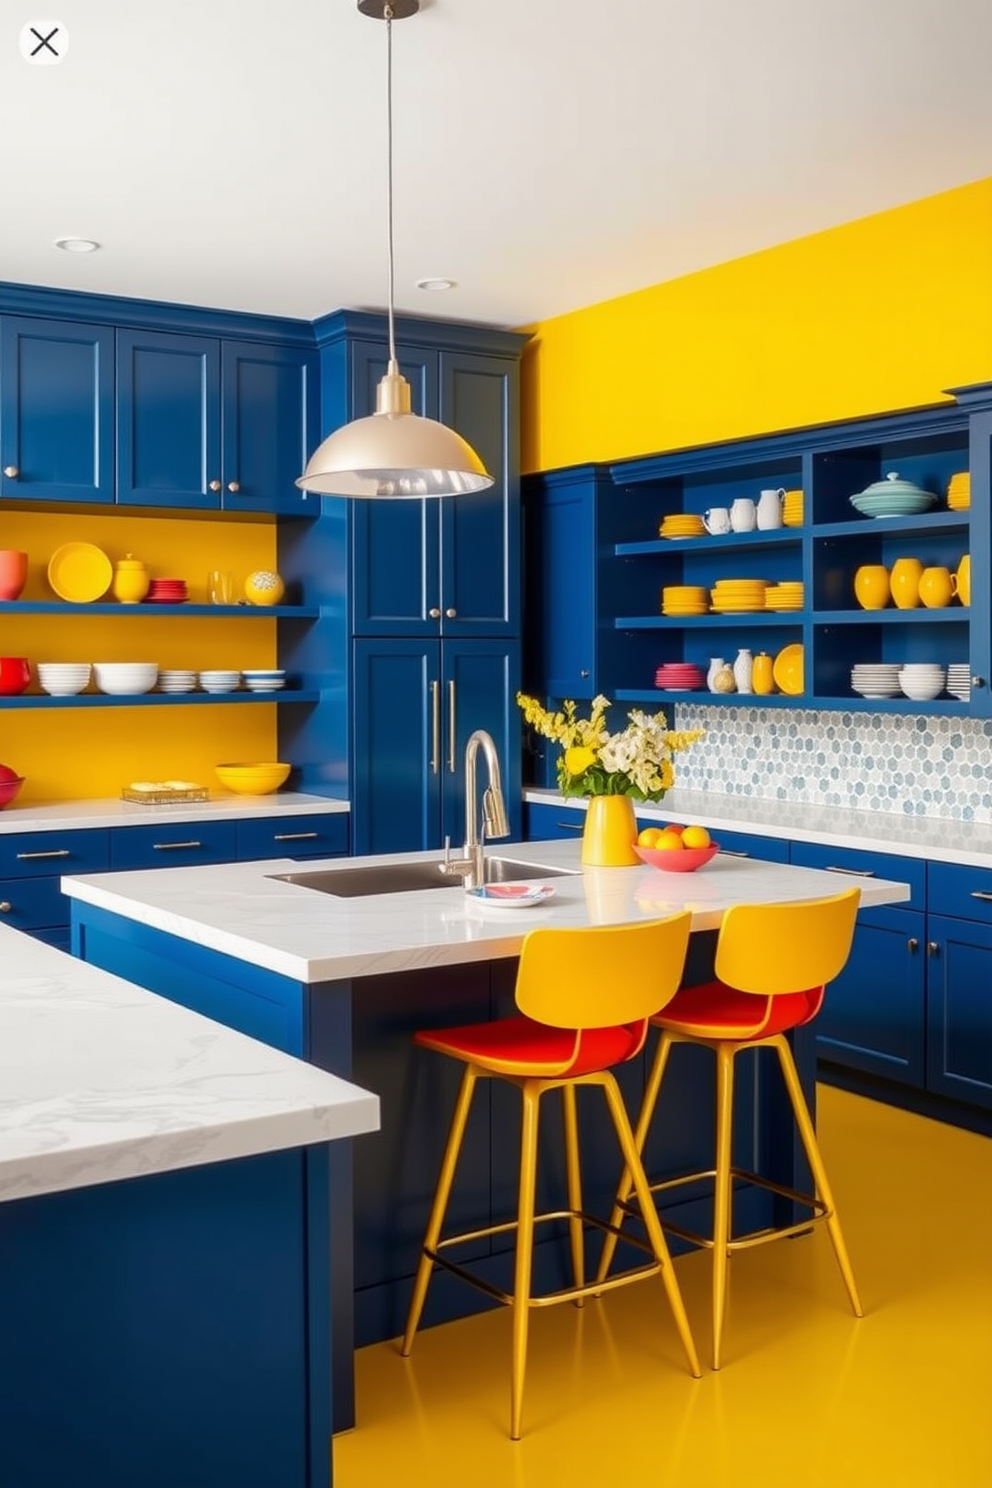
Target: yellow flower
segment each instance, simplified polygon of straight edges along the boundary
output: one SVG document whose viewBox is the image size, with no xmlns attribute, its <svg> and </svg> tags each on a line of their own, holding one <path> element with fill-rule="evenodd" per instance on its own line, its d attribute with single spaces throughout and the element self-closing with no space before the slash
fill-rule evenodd
<svg viewBox="0 0 992 1488">
<path fill-rule="evenodd" d="M 590 748 L 579 745 L 566 749 L 564 756 L 565 767 L 568 773 L 573 776 L 582 775 L 597 759 L 596 753 Z"/>
</svg>

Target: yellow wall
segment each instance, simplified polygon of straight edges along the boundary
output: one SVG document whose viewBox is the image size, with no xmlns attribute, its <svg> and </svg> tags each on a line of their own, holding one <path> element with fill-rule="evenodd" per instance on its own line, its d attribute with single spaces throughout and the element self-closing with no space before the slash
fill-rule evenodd
<svg viewBox="0 0 992 1488">
<path fill-rule="evenodd" d="M 17 806 L 46 801 L 115 796 L 130 780 L 188 779 L 219 790 L 212 766 L 221 761 L 276 759 L 276 708 L 268 704 L 200 705 L 12 710 L 0 713 L 0 759 L 26 777 Z M 152 577 L 185 577 L 191 601 L 205 603 L 208 570 L 219 567 L 233 572 L 240 592 L 245 576 L 254 569 L 275 567 L 275 534 L 272 525 L 148 517 L 119 512 L 105 514 L 5 511 L 0 517 L 0 545 L 29 552 L 29 577 L 21 599 L 54 600 L 45 575 L 49 557 L 64 541 L 92 541 L 114 561 L 129 552 L 144 560 Z M 0 654 L 28 657 L 30 661 L 146 660 L 170 667 L 249 669 L 276 666 L 276 621 L 260 616 L 242 619 L 182 618 L 181 607 L 133 606 L 119 616 L 79 615 L 5 615 L 0 618 Z"/>
<path fill-rule="evenodd" d="M 523 469 L 534 470 L 630 456 L 941 401 L 944 388 L 992 378 L 992 177 L 985 180 L 538 324 L 523 361 Z"/>
</svg>

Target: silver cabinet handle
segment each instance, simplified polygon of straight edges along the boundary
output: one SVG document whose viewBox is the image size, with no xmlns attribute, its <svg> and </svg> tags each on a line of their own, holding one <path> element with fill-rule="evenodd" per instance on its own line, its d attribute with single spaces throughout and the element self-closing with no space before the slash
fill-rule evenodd
<svg viewBox="0 0 992 1488">
<path fill-rule="evenodd" d="M 433 619 L 440 619 L 440 609 L 436 607 L 432 607 L 429 611 L 429 617 Z"/>
<path fill-rule="evenodd" d="M 9 914 L 12 910 L 13 906 L 9 901 L 3 900 L 5 901 L 0 901 L 0 913 Z"/>
<path fill-rule="evenodd" d="M 439 770 L 440 738 L 440 701 L 439 682 L 433 680 L 430 684 L 432 716 L 432 748 L 430 764 L 431 772 L 436 775 Z"/>
<path fill-rule="evenodd" d="M 907 941 L 907 947 L 910 953 L 915 953 L 919 947 L 919 940 L 915 937 L 910 937 Z"/>
<path fill-rule="evenodd" d="M 971 686 L 975 688 L 985 687 L 985 679 L 980 676 L 976 675 L 971 677 Z"/>
<path fill-rule="evenodd" d="M 454 680 L 449 680 L 448 686 L 449 698 L 449 735 L 448 766 L 449 772 L 455 773 L 457 767 L 456 752 L 457 748 L 456 741 L 456 684 Z"/>
<path fill-rule="evenodd" d="M 450 607 L 445 609 L 445 615 L 448 619 L 457 617 L 457 611 L 454 607 Z"/>
<path fill-rule="evenodd" d="M 50 850 L 26 852 L 21 852 L 16 855 L 18 860 L 30 860 L 43 859 L 66 858 L 70 856 L 70 849 L 58 849 L 56 850 Z"/>
<path fill-rule="evenodd" d="M 214 479 L 209 482 L 209 490 L 213 492 L 219 492 L 221 489 L 221 481 Z"/>
<path fill-rule="evenodd" d="M 852 868 L 848 868 L 833 866 L 829 866 L 824 870 L 829 872 L 847 874 L 853 876 L 873 877 L 876 876 L 874 870 L 856 870 Z"/>
<path fill-rule="evenodd" d="M 580 670 L 580 677 L 584 679 L 590 677 L 590 670 L 584 668 Z"/>
<path fill-rule="evenodd" d="M 228 492 L 236 494 L 240 492 L 240 483 L 237 481 L 230 481 L 227 486 Z"/>
<path fill-rule="evenodd" d="M 927 952 L 929 957 L 936 957 L 939 952 L 939 943 L 934 941 L 929 941 L 927 945 Z"/>
<path fill-rule="evenodd" d="M 568 830 L 583 831 L 585 825 L 584 821 L 579 823 L 572 822 L 558 821 L 555 825 L 559 828 Z"/>
<path fill-rule="evenodd" d="M 17 466 L 13 465 L 8 465 L 3 468 L 3 474 L 10 479 L 17 479 L 19 475 L 19 470 Z"/>
<path fill-rule="evenodd" d="M 742 850 L 733 850 L 727 849 L 721 846 L 720 851 L 721 855 L 728 856 L 732 856 L 737 858 L 746 859 L 750 858 L 750 854 Z"/>
<path fill-rule="evenodd" d="M 992 902 L 992 893 L 983 891 L 972 891 L 970 896 L 976 899 L 988 902 Z"/>
<path fill-rule="evenodd" d="M 155 851 L 162 851 L 184 849 L 194 849 L 202 847 L 202 842 L 197 840 L 186 841 L 167 843 L 156 843 L 152 845 Z"/>
<path fill-rule="evenodd" d="M 286 833 L 278 833 L 273 835 L 273 840 L 277 842 L 288 841 L 309 840 L 316 839 L 319 834 L 315 831 L 308 832 Z"/>
</svg>

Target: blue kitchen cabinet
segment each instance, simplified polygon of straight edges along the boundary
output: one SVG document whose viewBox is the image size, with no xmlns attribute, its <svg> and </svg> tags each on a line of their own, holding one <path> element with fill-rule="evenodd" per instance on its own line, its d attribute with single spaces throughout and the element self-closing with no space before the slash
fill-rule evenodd
<svg viewBox="0 0 992 1488">
<path fill-rule="evenodd" d="M 63 950 L 69 950 L 69 902 L 61 893 L 60 881 L 63 874 L 84 874 L 104 871 L 110 868 L 110 832 L 104 829 L 31 831 L 0 834 L 0 915 L 3 923 L 28 933 Z"/>
<path fill-rule="evenodd" d="M 929 869 L 927 1044 L 927 1085 L 933 1093 L 992 1110 L 992 870 L 947 863 L 931 863 Z"/>
<path fill-rule="evenodd" d="M 525 841 L 561 840 L 581 836 L 585 825 L 586 813 L 584 809 L 563 804 L 540 802 L 527 802 L 524 809 Z"/>
<path fill-rule="evenodd" d="M 518 710 L 515 699 L 519 676 L 519 642 L 492 640 L 429 642 L 400 637 L 354 640 L 353 772 L 351 806 L 354 850 L 358 855 L 438 849 L 449 836 L 455 852 L 465 840 L 464 759 L 466 741 L 475 729 L 487 729 L 496 743 L 502 769 L 504 793 L 515 838 L 520 838 L 520 783 Z M 486 785 L 485 762 L 479 756 L 477 773 L 480 790 Z"/>
<path fill-rule="evenodd" d="M 117 331 L 117 423 L 118 501 L 123 505 L 248 513 L 306 513 L 306 500 L 294 484 L 316 442 L 319 411 L 316 353 L 305 347 L 234 341 L 167 331 L 124 328 Z"/>
<path fill-rule="evenodd" d="M 714 827 L 710 829 L 712 839 L 719 844 L 720 851 L 730 856 L 754 859 L 767 862 L 786 863 L 790 862 L 790 843 L 786 840 L 760 834 L 753 834 Z"/>
<path fill-rule="evenodd" d="M 114 333 L 112 327 L 81 322 L 10 315 L 0 319 L 0 497 L 18 500 L 103 504 L 114 500 L 113 402 L 114 398 Z"/>
</svg>

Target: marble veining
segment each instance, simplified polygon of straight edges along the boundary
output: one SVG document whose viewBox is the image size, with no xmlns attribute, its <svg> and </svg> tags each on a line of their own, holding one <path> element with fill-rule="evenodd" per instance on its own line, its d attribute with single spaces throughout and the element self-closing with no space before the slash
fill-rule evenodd
<svg viewBox="0 0 992 1488">
<path fill-rule="evenodd" d="M 516 956 L 525 933 L 538 924 L 573 926 L 628 922 L 690 908 L 695 930 L 717 928 L 725 908 L 742 901 L 793 900 L 837 892 L 837 877 L 822 871 L 718 856 L 701 873 L 666 874 L 648 866 L 580 871 L 578 841 L 512 844 L 512 857 L 520 862 L 569 869 L 568 874 L 552 879 L 556 895 L 537 907 L 513 910 L 488 908 L 469 899 L 460 886 L 345 899 L 280 881 L 272 875 L 291 871 L 293 864 L 276 861 L 64 877 L 63 890 L 71 897 L 306 983 Z M 863 883 L 863 903 L 895 903 L 909 898 L 907 886 L 874 878 Z M 364 862 L 437 861 L 438 853 L 382 855 Z M 356 860 L 330 859 L 308 862 L 308 870 L 346 871 Z"/>
<path fill-rule="evenodd" d="M 0 1200 L 9 1200 L 347 1137 L 379 1127 L 377 1096 L 69 956 L 18 931 L 0 925 L 0 952 L 5 970 L 0 989 Z"/>
<path fill-rule="evenodd" d="M 83 800 L 21 806 L 16 803 L 0 811 L 0 834 L 48 830 L 62 831 L 77 829 L 159 824 L 163 822 L 201 822 L 210 820 L 261 819 L 274 816 L 347 813 L 350 809 L 348 801 L 294 792 L 276 792 L 264 797 L 227 796 L 196 804 L 146 806 L 114 799 Z"/>
</svg>

